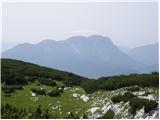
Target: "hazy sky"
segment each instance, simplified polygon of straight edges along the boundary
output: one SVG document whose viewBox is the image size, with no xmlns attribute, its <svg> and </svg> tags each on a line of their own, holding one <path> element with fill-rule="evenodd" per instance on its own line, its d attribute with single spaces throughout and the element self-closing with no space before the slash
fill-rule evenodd
<svg viewBox="0 0 160 120">
<path fill-rule="evenodd" d="M 93 3 L 87 2 L 89 3 L 3 3 L 3 16 L 2 14 L 3 20 L 3 41 L 8 42 L 12 42 L 21 43 L 25 42 L 36 43 L 42 40 L 47 39 L 62 40 L 72 36 L 78 35 L 82 35 L 89 36 L 87 35 L 97 34 L 106 36 L 110 37 L 115 44 L 124 46 L 133 47 L 153 43 L 158 42 L 158 3 L 154 2 L 139 2 L 135 3 L 129 2 L 130 3 L 125 2 L 117 3 L 118 2 L 110 3 L 112 2 L 100 3 Z"/>
</svg>

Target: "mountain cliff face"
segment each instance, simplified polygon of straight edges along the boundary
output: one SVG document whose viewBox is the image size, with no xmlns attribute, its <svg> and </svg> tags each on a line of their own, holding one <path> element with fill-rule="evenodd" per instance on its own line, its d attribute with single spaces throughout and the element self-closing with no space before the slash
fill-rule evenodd
<svg viewBox="0 0 160 120">
<path fill-rule="evenodd" d="M 72 37 L 66 40 L 62 41 L 46 40 L 41 42 L 37 44 L 29 44 L 27 43 L 18 45 L 15 47 L 7 51 L 2 54 L 2 57 L 6 58 L 10 58 L 22 60 L 54 68 L 62 70 L 68 71 L 84 76 L 92 78 L 95 78 L 107 75 L 125 74 L 139 72 L 147 72 L 151 71 L 150 67 L 147 66 L 142 63 L 138 62 L 130 57 L 124 53 L 112 42 L 110 38 L 96 35 L 95 35 L 87 37 L 79 36 Z"/>
</svg>

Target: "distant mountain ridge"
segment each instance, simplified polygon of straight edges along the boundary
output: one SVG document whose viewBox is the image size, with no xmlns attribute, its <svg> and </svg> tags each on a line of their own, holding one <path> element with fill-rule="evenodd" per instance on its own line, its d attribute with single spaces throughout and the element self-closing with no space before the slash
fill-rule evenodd
<svg viewBox="0 0 160 120">
<path fill-rule="evenodd" d="M 153 44 L 147 45 L 146 45 L 138 47 L 131 49 L 128 53 L 128 55 L 134 59 L 147 65 L 153 65 L 158 64 L 159 60 L 158 59 L 158 50 L 159 46 L 158 48 L 158 43 Z"/>
<path fill-rule="evenodd" d="M 70 38 L 66 40 L 60 41 L 49 40 L 43 41 L 35 45 L 26 43 L 24 44 L 17 45 L 17 46 L 7 51 L 2 54 L 2 57 L 16 59 L 34 63 L 41 65 L 71 72 L 87 77 L 92 78 L 97 78 L 102 76 L 111 75 L 123 74 L 134 73 L 149 72 L 153 70 L 148 66 L 138 61 L 137 61 L 121 51 L 112 41 L 110 38 L 98 35 L 93 35 L 88 37 L 80 36 L 75 36 Z"/>
</svg>

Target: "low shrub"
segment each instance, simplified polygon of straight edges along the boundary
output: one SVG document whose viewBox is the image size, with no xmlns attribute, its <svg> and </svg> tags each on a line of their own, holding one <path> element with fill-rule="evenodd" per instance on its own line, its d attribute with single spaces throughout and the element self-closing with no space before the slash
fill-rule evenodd
<svg viewBox="0 0 160 120">
<path fill-rule="evenodd" d="M 18 108 L 14 106 L 7 104 L 3 105 L 1 107 L 1 118 L 4 119 L 21 119 L 25 118 L 25 117 L 27 114 L 26 110 L 21 108 Z"/>
<path fill-rule="evenodd" d="M 17 107 L 18 106 L 14 106 L 10 104 L 4 104 L 6 105 L 2 105 L 1 108 L 1 118 L 4 119 L 52 119 L 50 118 L 55 119 L 55 117 L 51 114 L 49 113 L 49 109 L 43 109 L 39 104 L 39 106 L 34 109 L 36 110 L 31 110 L 29 107 L 29 109 Z"/>
<path fill-rule="evenodd" d="M 63 91 L 63 88 L 59 89 L 57 88 L 48 93 L 48 96 L 52 97 L 56 97 L 60 95 Z"/>
<path fill-rule="evenodd" d="M 46 91 L 43 89 L 31 88 L 31 91 L 37 94 L 38 95 L 46 95 Z"/>
<path fill-rule="evenodd" d="M 120 95 L 114 96 L 110 99 L 114 102 L 112 103 L 118 103 L 122 101 L 125 102 L 129 101 L 130 99 L 135 97 L 137 97 L 130 92 L 127 92 L 125 93 L 123 94 L 125 95 Z"/>
<path fill-rule="evenodd" d="M 2 87 L 3 92 L 9 94 L 9 93 L 13 93 L 14 91 L 15 90 L 11 87 L 5 86 L 6 87 Z"/>
<path fill-rule="evenodd" d="M 51 97 L 56 97 L 60 95 L 60 92 L 56 90 L 53 90 L 47 94 Z"/>
<path fill-rule="evenodd" d="M 73 112 L 69 112 L 71 113 L 67 115 L 65 119 L 79 119 L 79 117 L 75 114 Z"/>
<path fill-rule="evenodd" d="M 143 106 L 146 114 L 147 113 L 153 110 L 157 107 L 158 103 L 155 101 L 146 99 L 138 98 L 132 98 L 129 102 L 131 109 L 130 107 L 130 112 L 133 114 L 135 114 L 137 110 L 141 109 Z"/>
<path fill-rule="evenodd" d="M 24 88 L 20 85 L 4 85 L 2 88 L 2 89 L 4 92 L 5 93 L 11 93 L 15 92 L 16 88 L 18 90 L 20 90 Z"/>
<path fill-rule="evenodd" d="M 131 86 L 133 87 L 128 87 L 126 90 L 133 92 L 140 91 L 140 87 L 136 86 Z"/>
<path fill-rule="evenodd" d="M 55 82 L 52 80 L 48 78 L 38 78 L 38 82 L 41 84 L 42 84 L 50 86 L 56 86 L 56 82 Z"/>
<path fill-rule="evenodd" d="M 36 81 L 35 80 L 38 78 L 35 76 L 25 76 L 24 79 L 27 80 L 27 81 L 32 83 Z"/>
<path fill-rule="evenodd" d="M 113 119 L 115 115 L 115 113 L 111 110 L 108 111 L 101 117 L 98 119 Z"/>
</svg>

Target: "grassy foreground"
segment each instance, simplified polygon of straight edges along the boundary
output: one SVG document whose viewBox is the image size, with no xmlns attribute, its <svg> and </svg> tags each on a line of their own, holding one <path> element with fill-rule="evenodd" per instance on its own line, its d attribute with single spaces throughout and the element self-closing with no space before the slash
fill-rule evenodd
<svg viewBox="0 0 160 120">
<path fill-rule="evenodd" d="M 2 59 L 2 82 L 1 86 L 2 90 L 1 95 L 1 104 L 2 106 L 1 111 L 2 115 L 1 118 L 16 118 L 14 119 L 23 118 L 76 118 L 101 118 L 105 119 L 110 118 L 151 118 L 155 115 L 157 119 L 157 115 L 159 96 L 159 75 L 156 71 L 150 74 L 136 74 L 104 77 L 94 80 L 82 77 L 71 73 L 48 68 L 29 63 L 24 62 L 15 60 L 7 59 Z M 126 97 L 126 99 L 122 98 Z"/>
</svg>

